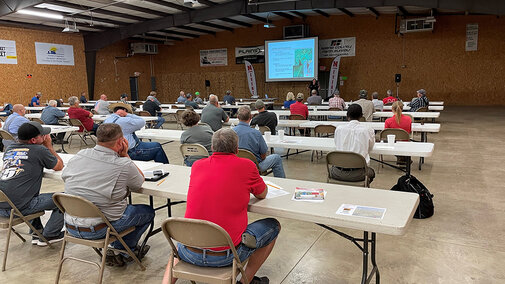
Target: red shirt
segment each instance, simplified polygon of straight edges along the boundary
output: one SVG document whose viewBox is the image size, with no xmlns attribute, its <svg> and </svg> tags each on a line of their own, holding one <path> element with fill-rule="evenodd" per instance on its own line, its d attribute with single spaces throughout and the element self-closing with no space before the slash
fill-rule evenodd
<svg viewBox="0 0 505 284">
<path fill-rule="evenodd" d="M 89 117 L 90 112 L 85 110 L 81 108 L 74 107 L 70 107 L 67 112 L 70 119 L 71 118 L 79 119 L 84 126 L 88 131 L 92 130 L 94 122 L 93 121 L 91 117 Z M 82 127 L 80 127 L 79 132 L 83 131 Z"/>
<path fill-rule="evenodd" d="M 214 152 L 209 158 L 201 159 L 195 162 L 192 167 L 188 192 L 185 217 L 195 219 L 206 220 L 216 223 L 228 232 L 235 246 L 241 242 L 241 236 L 248 224 L 247 210 L 250 197 L 250 193 L 257 195 L 261 194 L 265 190 L 266 186 L 257 169 L 256 164 L 247 159 L 238 157 L 234 154 Z M 213 248 L 213 250 L 221 250 L 229 248 L 227 246 L 223 248 Z"/>
<path fill-rule="evenodd" d="M 384 105 L 388 104 L 393 103 L 398 100 L 394 97 L 392 96 L 388 96 L 390 97 L 387 97 L 383 99 L 383 103 Z"/>
<path fill-rule="evenodd" d="M 306 120 L 309 114 L 308 107 L 304 104 L 301 102 L 299 102 L 297 101 L 290 106 L 290 110 L 291 114 L 297 114 L 302 115 Z"/>
<path fill-rule="evenodd" d="M 411 126 L 412 122 L 411 117 L 410 117 L 406 115 L 402 115 L 400 120 L 400 124 L 398 124 L 395 118 L 396 116 L 391 117 L 385 120 L 385 128 L 398 128 L 403 129 L 409 133 L 411 133 Z"/>
</svg>

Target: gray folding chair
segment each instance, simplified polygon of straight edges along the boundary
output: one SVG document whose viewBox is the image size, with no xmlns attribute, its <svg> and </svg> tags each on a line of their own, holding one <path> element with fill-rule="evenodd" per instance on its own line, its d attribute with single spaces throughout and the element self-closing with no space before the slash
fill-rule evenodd
<svg viewBox="0 0 505 284">
<path fill-rule="evenodd" d="M 23 215 L 12 202 L 2 190 L 0 190 L 0 202 L 7 202 L 11 208 L 9 217 L 0 217 L 0 229 L 8 229 L 7 237 L 5 247 L 2 267 L 2 271 L 5 271 L 11 233 L 12 232 L 17 236 L 24 242 L 27 241 L 20 235 L 22 234 L 32 236 L 34 235 L 23 233 L 16 231 L 13 227 L 20 224 L 25 223 L 42 241 L 46 242 L 49 247 L 51 247 L 51 245 L 43 236 L 39 231 L 34 228 L 30 221 L 44 215 L 45 212 L 43 211 L 28 215 Z"/>
<path fill-rule="evenodd" d="M 74 118 L 70 118 L 69 121 L 69 125 L 72 126 L 78 127 L 82 127 L 82 131 L 76 131 L 70 132 L 70 136 L 66 139 L 71 143 L 71 137 L 75 135 L 79 136 L 82 142 L 86 145 L 88 145 L 86 141 L 87 136 L 88 137 L 92 140 L 95 145 L 96 143 L 92 136 L 93 134 L 85 128 L 81 121 L 78 119 Z"/>
<path fill-rule="evenodd" d="M 169 282 L 172 283 L 172 277 L 189 280 L 194 284 L 196 281 L 201 282 L 215 284 L 235 284 L 238 274 L 242 274 L 242 278 L 248 283 L 244 270 L 247 260 L 241 262 L 234 245 L 228 233 L 222 228 L 216 224 L 208 221 L 175 217 L 171 217 L 163 222 L 162 229 L 172 249 L 169 262 L 171 264 L 169 268 L 171 270 Z M 181 260 L 174 266 L 174 257 L 180 259 L 176 246 L 173 241 L 174 240 L 188 247 L 200 248 L 230 247 L 234 257 L 232 266 L 226 267 L 219 267 L 221 268 L 195 266 Z"/>
<path fill-rule="evenodd" d="M 258 130 L 260 131 L 262 135 L 266 132 L 271 132 L 270 128 L 267 126 L 258 126 Z M 257 125 L 251 125 L 251 128 L 256 128 Z"/>
<path fill-rule="evenodd" d="M 261 171 L 256 157 L 253 153 L 245 149 L 239 149 L 237 155 L 239 157 L 248 159 L 254 162 L 255 163 L 260 174 L 260 175 L 264 176 L 268 175 L 273 172 L 273 170 Z"/>
<path fill-rule="evenodd" d="M 198 159 L 209 157 L 209 154 L 206 148 L 199 144 L 181 144 L 179 148 L 184 160 L 185 159 L 190 156 L 197 157 L 198 157 Z M 184 162 L 183 160 L 183 164 L 184 166 Z"/>
<path fill-rule="evenodd" d="M 328 173 L 327 182 L 348 185 L 361 185 L 365 187 L 369 187 L 369 179 L 366 173 L 368 167 L 365 158 L 361 155 L 357 153 L 352 152 L 340 151 L 332 151 L 327 154 L 326 159 L 326 164 Z M 332 177 L 331 172 L 332 165 L 333 166 L 346 169 L 354 169 L 361 168 L 365 170 L 363 180 L 358 181 L 354 182 L 338 180 Z"/>
<path fill-rule="evenodd" d="M 382 141 L 386 141 L 387 143 L 387 135 L 395 135 L 395 141 L 410 141 L 410 134 L 406 131 L 404 129 L 388 128 L 383 130 L 382 130 L 379 135 L 379 140 Z M 384 166 L 383 161 L 383 156 L 381 153 L 380 157 L 381 165 L 382 169 Z"/>
<path fill-rule="evenodd" d="M 60 255 L 60 259 L 55 284 L 59 283 L 62 267 L 64 262 L 69 259 L 89 264 L 96 265 L 99 269 L 99 273 L 98 284 L 102 283 L 107 249 L 109 244 L 117 240 L 124 246 L 125 250 L 114 250 L 126 253 L 132 257 L 136 263 L 140 266 L 141 270 L 145 270 L 145 267 L 138 258 L 126 244 L 122 238 L 135 230 L 135 227 L 133 226 L 121 232 L 117 232 L 100 210 L 98 207 L 91 202 L 81 197 L 60 193 L 55 193 L 53 196 L 53 201 L 62 212 L 78 218 L 101 218 L 107 227 L 106 238 L 91 240 L 75 237 L 66 232 L 64 238 Z M 101 264 L 73 257 L 66 257 L 64 256 L 66 244 L 68 242 L 93 247 L 97 253 L 99 248 L 102 248 L 101 257 Z"/>
<path fill-rule="evenodd" d="M 317 125 L 314 130 L 314 133 L 316 137 L 330 137 L 334 135 L 336 127 L 332 125 Z M 313 161 L 314 155 L 315 152 L 316 154 L 316 158 L 318 158 L 319 152 L 315 150 L 313 150 L 311 156 L 311 161 Z M 322 158 L 322 151 L 320 151 L 321 155 Z"/>
</svg>

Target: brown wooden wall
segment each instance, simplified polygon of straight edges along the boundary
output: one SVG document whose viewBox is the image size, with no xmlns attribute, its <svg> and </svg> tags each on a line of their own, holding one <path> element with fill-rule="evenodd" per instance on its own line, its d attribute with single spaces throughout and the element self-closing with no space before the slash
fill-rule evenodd
<svg viewBox="0 0 505 284">
<path fill-rule="evenodd" d="M 36 92 L 41 91 L 43 94 L 42 101 L 58 98 L 67 98 L 72 95 L 80 95 L 80 92 L 87 91 L 87 82 L 84 51 L 84 44 L 82 35 L 76 34 L 67 34 L 55 32 L 6 27 L 0 26 L 0 39 L 5 40 L 15 40 L 18 60 L 18 65 L 4 64 L 0 64 L 0 103 L 21 103 L 27 105 Z M 74 66 L 46 65 L 39 65 L 36 63 L 35 46 L 35 42 L 42 42 L 60 44 L 73 45 L 74 53 Z M 27 74 L 31 74 L 33 78 L 27 78 Z"/>
</svg>

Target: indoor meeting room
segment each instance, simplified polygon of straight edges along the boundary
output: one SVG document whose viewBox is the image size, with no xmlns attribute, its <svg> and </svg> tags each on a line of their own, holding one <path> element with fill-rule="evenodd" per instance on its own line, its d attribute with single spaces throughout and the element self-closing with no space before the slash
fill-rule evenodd
<svg viewBox="0 0 505 284">
<path fill-rule="evenodd" d="M 461 283 L 505 283 L 505 265 L 499 261 L 505 252 L 499 240 L 505 229 L 504 195 L 499 180 L 505 172 L 501 165 L 505 135 L 505 40 L 505 2 L 468 0 L 364 0 L 358 1 L 282 0 L 1 0 L 0 5 L 0 227 L 0 283 L 228 283 L 232 284 Z"/>
</svg>

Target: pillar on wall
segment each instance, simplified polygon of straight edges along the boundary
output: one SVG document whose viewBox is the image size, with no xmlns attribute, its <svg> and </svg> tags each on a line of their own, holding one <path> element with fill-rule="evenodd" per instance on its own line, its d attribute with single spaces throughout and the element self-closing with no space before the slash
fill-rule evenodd
<svg viewBox="0 0 505 284">
<path fill-rule="evenodd" d="M 86 67 L 87 78 L 88 86 L 88 92 L 89 100 L 93 100 L 94 98 L 95 73 L 96 59 L 96 51 L 85 51 Z"/>
</svg>

